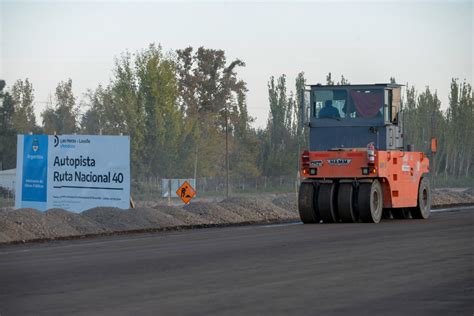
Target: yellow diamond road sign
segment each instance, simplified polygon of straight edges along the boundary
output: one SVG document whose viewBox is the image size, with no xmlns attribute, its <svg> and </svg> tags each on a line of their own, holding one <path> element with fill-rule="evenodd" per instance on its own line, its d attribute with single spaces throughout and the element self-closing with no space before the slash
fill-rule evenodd
<svg viewBox="0 0 474 316">
<path fill-rule="evenodd" d="M 196 194 L 196 192 L 192 186 L 186 181 L 178 188 L 178 189 L 176 192 L 177 195 L 182 199 L 185 204 L 189 204 L 189 203 L 191 200 Z"/>
</svg>

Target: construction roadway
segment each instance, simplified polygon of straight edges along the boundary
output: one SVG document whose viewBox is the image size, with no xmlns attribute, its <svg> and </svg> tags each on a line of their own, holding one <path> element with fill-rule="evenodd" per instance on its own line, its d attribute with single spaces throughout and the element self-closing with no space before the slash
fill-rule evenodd
<svg viewBox="0 0 474 316">
<path fill-rule="evenodd" d="M 433 213 L 429 220 L 386 220 L 378 224 L 326 224 L 310 225 L 294 224 L 203 229 L 178 232 L 147 234 L 33 244 L 0 246 L 0 315 L 143 315 L 249 315 L 258 314 L 279 315 L 472 315 L 474 311 L 473 239 L 474 229 L 474 208 L 457 211 Z"/>
</svg>

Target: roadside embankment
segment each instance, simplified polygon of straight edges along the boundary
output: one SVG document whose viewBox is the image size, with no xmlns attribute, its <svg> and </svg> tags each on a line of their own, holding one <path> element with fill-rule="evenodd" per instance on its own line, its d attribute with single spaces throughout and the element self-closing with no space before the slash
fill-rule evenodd
<svg viewBox="0 0 474 316">
<path fill-rule="evenodd" d="M 268 223 L 298 220 L 297 204 L 295 192 L 286 194 L 267 194 L 231 197 L 226 199 L 207 201 L 197 201 L 185 206 L 169 206 L 156 202 L 139 203 L 136 209 L 123 210 L 115 208 L 99 207 L 87 210 L 81 213 L 74 213 L 61 209 L 51 209 L 45 212 L 41 212 L 33 209 L 15 209 L 8 208 L 0 209 L 0 243 L 6 243 L 68 238 L 77 238 L 81 236 L 102 235 L 132 231 L 153 231 L 171 229 L 183 229 L 197 227 L 208 227 L 224 225 L 232 225 L 256 223 Z M 461 190 L 457 189 L 434 189 L 432 197 L 432 205 L 442 207 L 453 205 L 470 204 L 474 203 L 474 188 Z"/>
</svg>

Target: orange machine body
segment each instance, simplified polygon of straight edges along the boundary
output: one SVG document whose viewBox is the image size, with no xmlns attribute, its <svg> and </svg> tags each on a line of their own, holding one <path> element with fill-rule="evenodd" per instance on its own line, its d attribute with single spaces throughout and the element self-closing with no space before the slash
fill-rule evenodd
<svg viewBox="0 0 474 316">
<path fill-rule="evenodd" d="M 383 203 L 384 208 L 392 208 L 413 207 L 417 205 L 418 189 L 421 177 L 425 174 L 429 172 L 429 159 L 421 152 L 405 152 L 396 150 L 384 151 L 374 150 L 374 160 L 369 159 L 369 154 L 367 149 L 350 149 L 346 150 L 303 152 L 301 156 L 301 168 L 300 173 L 303 178 L 319 180 L 358 181 L 362 182 L 366 179 L 378 179 L 382 185 L 383 193 Z"/>
</svg>

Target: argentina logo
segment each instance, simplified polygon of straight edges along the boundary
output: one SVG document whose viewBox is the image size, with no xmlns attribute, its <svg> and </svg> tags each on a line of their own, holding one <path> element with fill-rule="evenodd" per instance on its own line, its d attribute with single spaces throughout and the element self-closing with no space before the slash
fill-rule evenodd
<svg viewBox="0 0 474 316">
<path fill-rule="evenodd" d="M 39 149 L 39 141 L 36 137 L 35 139 L 33 139 L 32 146 L 32 150 L 35 154 Z"/>
</svg>

